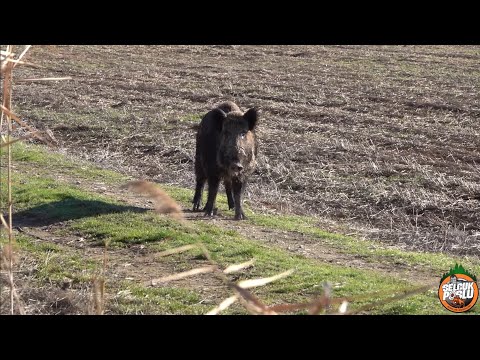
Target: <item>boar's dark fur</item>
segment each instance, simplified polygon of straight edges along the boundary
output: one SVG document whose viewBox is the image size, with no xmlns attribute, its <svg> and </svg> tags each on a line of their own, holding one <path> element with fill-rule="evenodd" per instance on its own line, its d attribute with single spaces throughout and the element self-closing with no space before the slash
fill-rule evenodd
<svg viewBox="0 0 480 360">
<path fill-rule="evenodd" d="M 242 199 L 248 178 L 255 169 L 258 149 L 258 144 L 255 132 L 258 118 L 258 112 L 254 107 L 243 113 L 234 102 L 226 102 L 219 105 L 204 116 L 199 126 L 196 139 L 195 173 L 196 177 L 196 188 L 193 203 L 193 211 L 200 210 L 204 184 L 208 181 L 208 197 L 207 202 L 203 210 L 206 216 L 213 216 L 216 211 L 215 203 L 220 181 L 223 180 L 230 209 L 235 209 L 235 219 L 240 220 L 246 218 L 242 208 Z"/>
</svg>

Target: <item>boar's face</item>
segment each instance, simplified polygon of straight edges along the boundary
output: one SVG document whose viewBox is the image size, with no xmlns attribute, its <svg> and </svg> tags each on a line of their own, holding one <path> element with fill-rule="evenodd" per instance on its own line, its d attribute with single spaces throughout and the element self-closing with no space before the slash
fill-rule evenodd
<svg viewBox="0 0 480 360">
<path fill-rule="evenodd" d="M 255 166 L 257 149 L 255 134 L 255 129 L 258 117 L 257 111 L 252 108 L 244 114 L 237 112 L 230 113 L 224 117 L 222 124 L 221 130 L 219 151 L 217 160 L 219 164 L 224 170 L 228 176 L 234 176 L 239 177 L 252 172 Z"/>
</svg>

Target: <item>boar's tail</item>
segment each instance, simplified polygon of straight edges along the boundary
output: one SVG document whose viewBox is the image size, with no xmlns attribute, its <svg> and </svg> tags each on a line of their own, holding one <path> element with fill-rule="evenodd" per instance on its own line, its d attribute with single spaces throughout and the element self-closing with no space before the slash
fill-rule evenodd
<svg viewBox="0 0 480 360">
<path fill-rule="evenodd" d="M 132 190 L 137 193 L 141 194 L 153 200 L 156 212 L 161 214 L 165 214 L 169 215 L 174 218 L 180 220 L 184 219 L 184 214 L 183 216 L 182 210 L 179 204 L 173 199 L 163 190 L 155 184 L 147 181 L 141 180 L 135 180 L 137 181 L 132 181 L 122 186 L 121 188 Z"/>
</svg>

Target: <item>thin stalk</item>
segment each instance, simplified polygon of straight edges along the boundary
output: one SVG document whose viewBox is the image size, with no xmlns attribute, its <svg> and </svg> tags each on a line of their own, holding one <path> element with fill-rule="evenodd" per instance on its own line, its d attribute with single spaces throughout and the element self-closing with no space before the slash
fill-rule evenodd
<svg viewBox="0 0 480 360">
<path fill-rule="evenodd" d="M 11 252 L 13 251 L 13 235 L 12 228 L 13 230 L 12 221 L 13 208 L 12 193 L 12 183 L 11 179 L 12 175 L 12 154 L 11 143 L 7 147 L 7 190 L 8 222 L 8 242 Z M 4 106 L 9 110 L 11 109 L 12 75 L 13 64 L 9 62 L 6 66 L 4 77 L 3 100 Z M 9 271 L 10 295 L 10 313 L 14 315 L 14 293 L 13 270 L 13 257 L 10 253 L 9 260 Z M 6 115 L 7 128 L 7 143 L 11 142 L 12 125 L 10 116 Z M 7 46 L 7 52 L 12 52 L 13 46 Z"/>
</svg>

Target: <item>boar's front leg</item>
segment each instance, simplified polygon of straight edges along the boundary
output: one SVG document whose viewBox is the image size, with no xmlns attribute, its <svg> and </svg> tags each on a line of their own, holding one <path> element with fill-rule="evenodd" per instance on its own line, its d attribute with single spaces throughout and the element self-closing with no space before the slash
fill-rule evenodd
<svg viewBox="0 0 480 360">
<path fill-rule="evenodd" d="M 247 218 L 244 213 L 242 208 L 242 204 L 241 200 L 246 186 L 246 179 L 245 181 L 241 181 L 238 179 L 233 179 L 232 183 L 233 187 L 234 203 L 235 211 L 235 215 L 234 219 L 237 220 L 242 220 L 247 219 Z"/>
<path fill-rule="evenodd" d="M 215 202 L 218 191 L 220 179 L 217 177 L 213 177 L 213 176 L 208 178 L 208 199 L 204 209 L 205 215 L 206 216 L 213 216 L 216 209 L 214 209 Z"/>
<path fill-rule="evenodd" d="M 228 202 L 229 210 L 234 209 L 234 200 L 233 195 L 232 184 L 231 179 L 225 179 L 224 182 L 225 189 L 227 197 Z"/>
<path fill-rule="evenodd" d="M 206 178 L 202 176 L 197 176 L 196 183 L 196 188 L 194 198 L 192 202 L 193 202 L 193 211 L 199 211 L 201 206 L 203 189 L 204 185 L 206 181 Z"/>
</svg>

